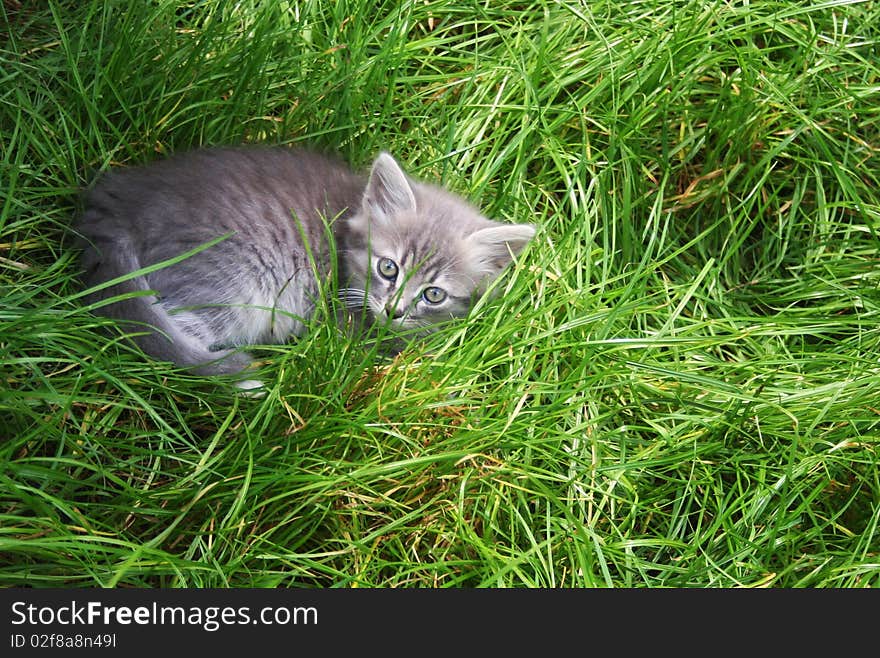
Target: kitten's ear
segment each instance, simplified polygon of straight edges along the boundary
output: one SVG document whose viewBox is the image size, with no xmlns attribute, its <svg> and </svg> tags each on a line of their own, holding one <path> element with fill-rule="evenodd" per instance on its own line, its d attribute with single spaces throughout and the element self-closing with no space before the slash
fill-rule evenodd
<svg viewBox="0 0 880 658">
<path fill-rule="evenodd" d="M 396 214 L 408 211 L 414 211 L 416 207 L 415 197 L 409 181 L 403 171 L 391 155 L 382 151 L 374 161 L 363 199 L 363 207 L 369 217 L 381 222 L 387 221 Z"/>
<path fill-rule="evenodd" d="M 499 224 L 479 230 L 469 236 L 468 241 L 472 265 L 477 271 L 482 273 L 490 280 L 499 274 L 525 247 L 534 236 L 536 231 L 535 226 L 528 224 Z"/>
</svg>

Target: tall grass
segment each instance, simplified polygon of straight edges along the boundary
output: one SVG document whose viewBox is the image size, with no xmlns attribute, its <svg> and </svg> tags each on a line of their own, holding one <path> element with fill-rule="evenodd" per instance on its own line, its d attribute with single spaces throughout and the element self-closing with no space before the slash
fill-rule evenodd
<svg viewBox="0 0 880 658">
<path fill-rule="evenodd" d="M 8 586 L 377 586 L 848 587 L 880 585 L 880 157 L 880 4 L 868 2 L 726 1 L 534 2 L 100 2 L 4 3 L 0 58 L 0 435 L 0 584 Z M 309 335 L 287 346 L 260 349 L 268 394 L 259 399 L 236 396 L 225 382 L 194 377 L 143 357 L 83 306 L 68 226 L 78 209 L 78 191 L 106 167 L 143 162 L 196 145 L 240 142 L 303 143 L 334 149 L 362 167 L 381 149 L 391 150 L 417 174 L 467 195 L 493 217 L 539 224 L 536 241 L 473 316 L 390 359 L 317 318 Z"/>
</svg>

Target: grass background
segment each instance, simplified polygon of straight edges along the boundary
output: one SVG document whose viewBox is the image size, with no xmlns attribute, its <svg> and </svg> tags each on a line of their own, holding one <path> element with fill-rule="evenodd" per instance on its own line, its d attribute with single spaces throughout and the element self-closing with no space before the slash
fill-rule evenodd
<svg viewBox="0 0 880 658">
<path fill-rule="evenodd" d="M 880 585 L 880 187 L 880 3 L 779 1 L 401 2 L 4 1 L 0 60 L 0 586 L 354 586 L 875 587 Z M 236 396 L 225 383 L 188 376 L 131 350 L 82 305 L 68 228 L 78 207 L 78 191 L 107 166 L 143 162 L 192 145 L 245 142 L 313 143 L 339 151 L 359 168 L 387 148 L 420 177 L 443 182 L 501 220 L 536 222 L 542 231 L 490 304 L 390 362 L 321 321 L 298 343 L 261 350 L 270 391 L 262 400 Z"/>
</svg>

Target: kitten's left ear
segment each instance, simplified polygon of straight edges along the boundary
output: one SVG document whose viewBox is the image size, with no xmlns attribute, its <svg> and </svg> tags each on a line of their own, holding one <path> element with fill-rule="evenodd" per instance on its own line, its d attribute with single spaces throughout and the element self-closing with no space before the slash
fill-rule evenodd
<svg viewBox="0 0 880 658">
<path fill-rule="evenodd" d="M 416 209 L 415 197 L 409 181 L 401 168 L 390 154 L 382 151 L 374 161 L 363 199 L 363 207 L 369 217 L 381 222 L 386 222 L 393 216 L 402 212 L 412 211 Z"/>
<path fill-rule="evenodd" d="M 476 270 L 484 274 L 490 279 L 496 276 L 521 252 L 536 233 L 535 226 L 528 224 L 499 224 L 479 230 L 469 236 L 470 255 L 472 263 Z"/>
</svg>

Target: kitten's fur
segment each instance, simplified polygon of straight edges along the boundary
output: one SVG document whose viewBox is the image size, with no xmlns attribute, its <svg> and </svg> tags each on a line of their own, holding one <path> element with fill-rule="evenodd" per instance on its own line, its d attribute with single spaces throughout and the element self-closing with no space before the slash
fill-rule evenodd
<svg viewBox="0 0 880 658">
<path fill-rule="evenodd" d="M 146 293 L 101 307 L 100 312 L 131 323 L 126 329 L 144 333 L 135 339 L 146 353 L 208 375 L 239 372 L 248 366 L 251 358 L 234 346 L 283 342 L 290 334 L 299 335 L 315 307 L 320 279 L 326 280 L 331 267 L 329 232 L 337 245 L 340 285 L 345 303 L 399 329 L 429 327 L 439 321 L 466 314 L 471 304 L 535 234 L 534 226 L 490 222 L 464 200 L 440 188 L 410 179 L 389 154 L 381 153 L 374 162 L 369 177 L 362 177 L 332 158 L 309 151 L 279 147 L 204 148 L 137 168 L 117 169 L 103 176 L 87 195 L 85 209 L 76 228 L 83 239 L 84 283 L 93 286 L 175 257 L 229 233 L 228 238 L 177 263 L 102 290 L 91 301 L 127 293 Z"/>
</svg>

